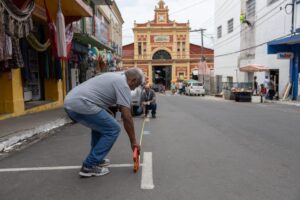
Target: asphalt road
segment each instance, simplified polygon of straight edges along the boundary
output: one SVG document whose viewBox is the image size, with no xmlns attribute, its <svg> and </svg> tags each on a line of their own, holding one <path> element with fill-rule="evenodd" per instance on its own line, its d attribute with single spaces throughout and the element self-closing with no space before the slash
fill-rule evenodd
<svg viewBox="0 0 300 200">
<path fill-rule="evenodd" d="M 82 126 L 77 124 L 65 127 L 59 130 L 53 135 L 18 152 L 13 153 L 8 157 L 0 161 L 0 199 L 8 200 L 13 199 L 85 199 L 142 200 L 146 199 L 173 200 L 194 200 L 198 199 L 209 200 L 300 200 L 300 175 L 299 171 L 300 161 L 300 107 L 278 105 L 239 103 L 215 100 L 199 97 L 173 96 L 164 96 L 158 95 L 158 117 L 145 122 L 142 144 L 142 163 L 144 152 L 152 152 L 153 173 L 148 172 L 148 178 L 153 178 L 154 189 L 141 189 L 143 168 L 135 175 L 132 171 L 132 167 L 125 166 L 113 167 L 107 176 L 84 179 L 78 177 L 78 169 L 46 170 L 6 172 L 1 172 L 1 169 L 44 167 L 79 166 L 89 149 L 89 130 Z M 124 131 L 108 156 L 115 165 L 132 163 L 130 148 L 126 133 Z M 135 118 L 137 134 L 141 134 L 143 118 Z"/>
</svg>

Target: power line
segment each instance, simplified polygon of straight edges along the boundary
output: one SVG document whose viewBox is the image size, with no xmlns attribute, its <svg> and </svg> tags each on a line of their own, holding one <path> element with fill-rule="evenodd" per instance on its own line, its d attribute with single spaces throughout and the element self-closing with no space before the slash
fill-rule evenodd
<svg viewBox="0 0 300 200">
<path fill-rule="evenodd" d="M 228 42 L 223 45 L 219 46 L 219 45 L 224 43 L 225 42 L 229 40 L 232 41 L 234 39 L 239 38 L 235 36 L 238 36 L 243 32 L 247 30 L 246 28 L 244 29 L 240 32 L 234 33 L 236 34 L 230 35 L 232 36 L 216 44 L 216 46 L 221 47 L 228 43 Z M 265 17 L 279 7 L 288 0 L 284 0 L 284 1 L 272 9 L 267 13 L 261 17 L 256 20 L 254 24 L 255 24 Z M 282 10 L 280 10 L 271 16 L 266 19 L 269 19 L 279 13 Z M 241 24 L 235 28 L 234 31 L 238 29 L 241 25 Z M 261 24 L 257 24 L 256 27 L 257 27 L 263 23 L 259 23 Z M 262 11 L 262 9 L 259 10 Z M 267 20 L 263 21 L 264 22 Z M 257 13 L 258 15 L 258 12 Z"/>
<path fill-rule="evenodd" d="M 240 33 L 244 32 L 246 29 L 245 29 L 240 32 L 236 32 L 239 34 L 235 34 L 235 36 L 231 38 L 228 39 L 230 39 L 230 43 L 233 39 L 239 38 L 236 36 L 240 36 Z M 265 23 L 263 22 L 265 22 L 269 19 L 271 18 L 267 18 L 267 19 L 256 25 L 256 27 L 258 27 L 263 24 Z M 225 46 L 228 42 L 229 44 L 229 41 L 224 44 L 220 46 L 218 46 L 219 48 Z M 279 11 L 275 13 L 270 17 L 272 17 L 279 13 L 281 11 Z M 223 40 L 222 42 L 224 42 Z"/>
<path fill-rule="evenodd" d="M 196 5 L 201 4 L 209 0 L 200 0 L 202 1 L 193 4 L 185 7 L 179 10 L 172 12 L 169 14 L 170 16 L 176 13 L 178 13 L 188 9 L 195 6 Z"/>
<path fill-rule="evenodd" d="M 288 36 L 291 34 L 287 34 L 287 35 L 282 36 L 275 39 L 273 39 L 271 40 L 257 45 L 243 49 L 242 49 L 238 51 L 233 52 L 219 55 L 216 55 L 215 58 L 217 57 L 221 57 L 230 55 L 238 53 L 249 50 L 255 48 L 260 47 L 258 46 L 262 46 L 274 40 L 277 40 Z"/>
<path fill-rule="evenodd" d="M 200 2 L 194 3 L 179 10 L 172 12 L 169 14 L 170 16 L 176 14 L 174 13 L 178 13 L 188 9 L 195 6 L 196 5 L 201 4 L 207 1 L 210 1 L 208 0 L 201 0 Z M 126 31 L 133 28 L 125 28 L 127 29 L 123 29 L 123 31 Z"/>
</svg>

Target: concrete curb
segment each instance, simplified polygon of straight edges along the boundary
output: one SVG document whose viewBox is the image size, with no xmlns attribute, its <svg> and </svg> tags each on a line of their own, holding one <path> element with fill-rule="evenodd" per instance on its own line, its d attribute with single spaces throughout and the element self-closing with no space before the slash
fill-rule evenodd
<svg viewBox="0 0 300 200">
<path fill-rule="evenodd" d="M 40 135 L 45 134 L 52 130 L 63 126 L 72 122 L 68 117 L 63 117 L 48 123 L 31 129 L 19 131 L 0 139 L 0 152 L 4 152 L 11 149 L 15 145 L 20 143 L 25 140 L 37 135 Z"/>
<path fill-rule="evenodd" d="M 265 100 L 264 103 L 276 104 L 285 105 L 295 106 L 300 107 L 300 103 L 296 103 L 289 101 L 282 101 L 278 100 L 280 101 Z"/>
</svg>

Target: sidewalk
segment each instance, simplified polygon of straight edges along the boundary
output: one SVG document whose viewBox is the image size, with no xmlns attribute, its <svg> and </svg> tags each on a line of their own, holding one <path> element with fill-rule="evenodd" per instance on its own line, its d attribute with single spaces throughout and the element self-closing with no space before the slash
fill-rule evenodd
<svg viewBox="0 0 300 200">
<path fill-rule="evenodd" d="M 53 110 L 30 114 L 14 118 L 12 118 L 0 121 L 0 152 L 6 151 L 8 149 L 12 146 L 33 136 L 38 135 L 47 134 L 50 130 L 61 127 L 66 124 L 71 122 L 71 121 L 66 114 L 62 108 Z"/>
<path fill-rule="evenodd" d="M 265 100 L 265 103 L 269 103 L 278 104 L 284 105 L 299 106 L 300 108 L 300 101 L 294 101 L 288 100 L 284 101 L 280 100 Z"/>
</svg>

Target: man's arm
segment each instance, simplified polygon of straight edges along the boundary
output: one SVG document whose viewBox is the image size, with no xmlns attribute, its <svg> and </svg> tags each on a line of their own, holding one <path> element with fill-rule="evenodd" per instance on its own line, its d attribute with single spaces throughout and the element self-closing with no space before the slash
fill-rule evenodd
<svg viewBox="0 0 300 200">
<path fill-rule="evenodd" d="M 154 91 L 153 90 L 151 91 L 152 95 L 153 95 L 151 101 L 150 99 L 150 103 L 153 103 L 156 99 L 156 95 Z"/>
<path fill-rule="evenodd" d="M 140 148 L 140 147 L 136 140 L 135 132 L 134 127 L 132 116 L 131 114 L 131 110 L 129 108 L 120 105 L 119 107 L 120 111 L 122 114 L 123 124 L 129 138 L 131 145 L 132 150 L 135 148 L 133 147 L 138 147 L 138 151 Z"/>
</svg>

